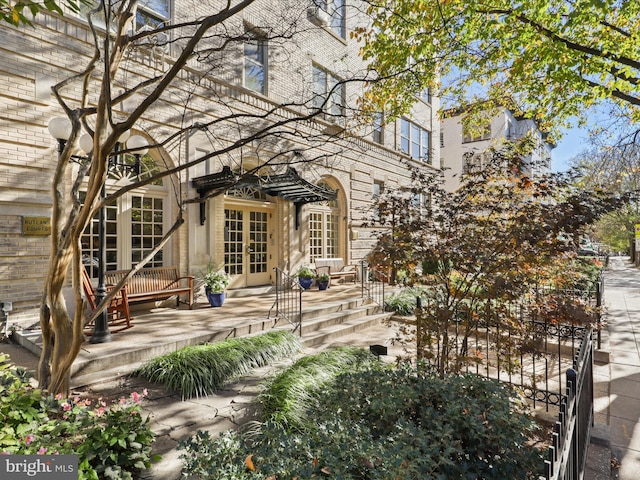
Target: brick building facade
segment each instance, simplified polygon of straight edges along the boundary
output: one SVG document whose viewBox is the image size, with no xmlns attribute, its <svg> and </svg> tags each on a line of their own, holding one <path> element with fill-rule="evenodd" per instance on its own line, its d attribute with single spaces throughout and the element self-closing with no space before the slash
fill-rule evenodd
<svg viewBox="0 0 640 480">
<path fill-rule="evenodd" d="M 128 192 L 107 209 L 107 269 L 131 268 L 172 224 L 181 204 L 185 206 L 185 222 L 151 264 L 177 266 L 182 274 L 198 274 L 209 262 L 224 267 L 232 276 L 231 289 L 273 284 L 275 266 L 291 271 L 320 257 L 342 257 L 347 264 L 364 259 L 374 243 L 372 232 L 361 225 L 374 198 L 380 191 L 408 184 L 408 162 L 430 168 L 441 155 L 432 134 L 439 131 L 436 99 L 418 99 L 410 116 L 388 125 L 360 125 L 352 121 L 364 83 L 357 81 L 367 71 L 348 32 L 368 21 L 358 1 L 292 2 L 285 0 L 264 0 L 255 2 L 225 23 L 225 32 L 251 31 L 254 38 L 235 41 L 222 51 L 193 57 L 167 93 L 146 112 L 132 133 L 143 135 L 155 146 L 145 157 L 143 174 L 183 165 L 230 145 L 260 125 L 258 116 L 272 110 L 267 122 L 301 114 L 302 108 L 314 109 L 336 83 L 345 82 L 325 104 L 328 114 L 286 125 L 285 134 L 268 136 L 164 178 L 162 182 Z M 51 217 L 51 187 L 56 158 L 56 143 L 47 130 L 49 119 L 64 114 L 51 93 L 51 85 L 83 69 L 91 53 L 91 33 L 82 15 L 41 13 L 30 28 L 3 26 L 0 54 L 0 100 L 3 112 L 0 143 L 0 302 L 14 302 L 9 324 L 24 327 L 36 324 L 51 247 L 46 228 L 36 232 L 25 230 L 25 222 Z M 244 185 L 202 203 L 184 203 L 199 196 L 193 181 L 217 175 L 226 167 L 239 174 L 260 166 L 275 156 L 280 160 L 257 174 L 267 180 L 293 166 L 303 181 L 337 191 L 335 200 L 302 204 Z M 137 80 L 165 72 L 180 52 L 180 42 L 168 43 L 164 40 L 177 38 L 180 32 L 173 31 L 126 53 L 125 75 L 114 84 L 125 91 Z M 139 6 L 132 28 L 138 31 L 146 24 L 175 24 L 208 14 L 221 2 L 165 0 Z M 187 124 L 203 124 L 230 113 L 249 117 L 248 121 L 224 121 L 214 129 L 192 130 L 167 143 L 162 142 Z M 82 241 L 89 267 L 98 247 L 93 223 Z M 131 181 L 127 172 L 113 171 L 107 183 L 107 193 Z M 126 116 L 137 105 L 135 96 L 115 106 L 118 115 Z M 287 35 L 273 35 L 267 26 L 293 24 Z M 315 159 L 304 164 L 299 158 Z M 81 91 L 66 91 L 72 97 Z"/>
</svg>

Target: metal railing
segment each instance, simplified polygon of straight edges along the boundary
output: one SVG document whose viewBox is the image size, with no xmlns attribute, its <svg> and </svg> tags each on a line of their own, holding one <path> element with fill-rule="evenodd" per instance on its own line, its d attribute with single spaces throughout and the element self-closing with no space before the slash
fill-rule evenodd
<svg viewBox="0 0 640 480">
<path fill-rule="evenodd" d="M 425 352 L 423 362 L 435 366 L 447 361 L 443 355 L 451 355 L 451 361 L 462 361 L 462 371 L 490 378 L 519 387 L 535 408 L 542 404 L 547 412 L 551 407 L 560 405 L 565 387 L 564 372 L 573 365 L 574 358 L 580 347 L 583 337 L 589 329 L 576 325 L 561 325 L 551 321 L 539 319 L 528 310 L 527 306 L 520 303 L 507 304 L 500 301 L 499 311 L 490 312 L 497 307 L 488 302 L 478 316 L 460 314 L 459 318 L 451 324 L 447 335 L 431 334 L 418 348 Z M 420 309 L 424 300 L 428 304 L 428 300 L 417 298 Z M 512 318 L 513 322 L 505 322 L 503 318 Z"/>
<path fill-rule="evenodd" d="M 385 286 L 389 281 L 388 272 L 371 266 L 364 260 L 360 262 L 360 275 L 362 298 L 368 299 L 379 306 L 384 310 L 385 300 Z"/>
<path fill-rule="evenodd" d="M 300 285 L 297 278 L 290 275 L 281 268 L 274 268 L 276 280 L 276 297 L 267 317 L 269 319 L 273 317 L 273 326 L 274 328 L 281 319 L 287 322 L 293 327 L 293 333 L 297 332 L 302 337 L 302 293 L 303 289 Z"/>
<path fill-rule="evenodd" d="M 275 267 L 275 299 L 267 315 L 267 319 L 273 319 L 273 328 L 282 320 L 293 326 L 293 332 L 297 332 L 302 336 L 302 295 L 303 289 L 300 284 L 297 277 L 291 275 L 279 267 Z M 386 285 L 388 281 L 388 272 L 371 267 L 364 260 L 360 265 L 359 275 L 361 286 L 361 297 L 379 305 L 383 310 L 386 292 Z"/>
<path fill-rule="evenodd" d="M 558 420 L 555 425 L 552 437 L 552 443 L 548 451 L 548 458 L 545 462 L 545 480 L 577 480 L 582 479 L 586 466 L 586 455 L 594 419 L 593 388 L 593 341 L 591 333 L 583 336 L 581 347 L 575 358 L 573 367 L 566 372 L 567 380 L 566 394 L 562 398 Z"/>
<path fill-rule="evenodd" d="M 548 286 L 536 286 L 535 293 L 537 297 L 548 295 L 554 295 L 560 298 L 567 299 L 571 299 L 583 303 L 585 306 L 593 308 L 595 312 L 594 317 L 594 328 L 593 333 L 597 343 L 597 349 L 601 348 L 602 307 L 604 304 L 604 271 L 600 271 L 596 281 L 588 288 L 560 289 Z"/>
</svg>

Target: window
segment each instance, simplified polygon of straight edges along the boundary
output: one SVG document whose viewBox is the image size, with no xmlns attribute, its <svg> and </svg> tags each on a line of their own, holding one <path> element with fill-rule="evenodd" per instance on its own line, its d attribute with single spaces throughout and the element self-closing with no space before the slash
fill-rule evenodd
<svg viewBox="0 0 640 480">
<path fill-rule="evenodd" d="M 139 263 L 162 240 L 165 230 L 165 223 L 170 207 L 167 201 L 166 189 L 160 179 L 146 186 L 124 194 L 113 203 L 106 206 L 106 230 L 105 234 L 106 270 L 128 269 Z M 99 232 L 98 213 L 83 232 L 81 240 L 82 246 L 82 261 L 91 277 L 96 277 L 99 258 Z M 119 186 L 125 185 L 133 174 L 128 170 L 118 167 L 110 166 L 107 187 L 114 185 Z M 142 157 L 142 171 L 139 178 L 144 179 L 161 170 L 152 157 L 147 154 Z M 162 266 L 171 246 L 166 246 L 147 263 L 147 266 Z M 133 162 L 133 156 L 128 156 L 118 161 Z M 85 194 L 81 191 L 80 200 L 84 202 Z"/>
<path fill-rule="evenodd" d="M 373 190 L 372 195 L 373 193 L 373 198 L 376 199 L 380 197 L 384 192 L 384 184 L 382 181 L 374 180 L 373 185 Z"/>
<path fill-rule="evenodd" d="M 344 39 L 346 35 L 345 28 L 345 4 L 344 0 L 334 0 L 328 2 L 329 4 L 328 12 L 331 18 L 331 27 L 332 31 Z"/>
<path fill-rule="evenodd" d="M 415 159 L 424 161 L 426 163 L 431 163 L 430 148 L 430 132 L 422 128 L 418 125 L 405 119 L 400 119 L 400 150 Z"/>
<path fill-rule="evenodd" d="M 432 102 L 432 98 L 431 91 L 429 87 L 426 88 L 419 93 L 418 97 L 427 103 L 431 103 Z"/>
<path fill-rule="evenodd" d="M 143 197 L 135 195 L 132 197 L 131 220 L 131 253 L 132 267 L 137 264 L 159 244 L 163 236 L 163 214 L 164 210 L 162 198 Z M 145 265 L 149 267 L 163 266 L 163 253 L 161 249 L 154 257 Z"/>
<path fill-rule="evenodd" d="M 332 258 L 339 257 L 339 225 L 340 211 L 337 200 L 321 202 L 312 204 L 309 216 L 310 261 L 312 262 L 317 258 Z M 324 181 L 320 181 L 317 185 L 327 189 L 333 189 L 330 185 Z"/>
<path fill-rule="evenodd" d="M 106 206 L 106 242 L 105 246 L 106 258 L 105 271 L 134 267 L 162 240 L 164 232 L 164 212 L 166 207 L 164 198 L 149 194 L 141 195 L 124 196 L 117 204 Z M 98 213 L 82 234 L 82 259 L 87 271 L 92 278 L 96 278 L 99 259 Z M 150 266 L 163 266 L 163 251 L 161 250 L 145 265 Z M 122 213 L 127 210 L 127 214 Z"/>
<path fill-rule="evenodd" d="M 171 8 L 170 0 L 139 0 L 136 15 L 136 31 L 146 26 L 154 29 L 166 26 L 170 18 Z"/>
<path fill-rule="evenodd" d="M 99 258 L 99 212 L 92 219 L 85 229 L 81 238 L 82 250 L 82 262 L 91 278 L 95 278 L 98 276 Z M 105 271 L 114 270 L 118 269 L 117 258 L 118 210 L 116 205 L 106 205 L 105 210 L 106 225 L 105 236 L 106 240 L 105 249 L 106 260 Z M 85 192 L 80 192 L 80 199 L 83 204 L 85 197 Z"/>
<path fill-rule="evenodd" d="M 251 39 L 244 42 L 244 85 L 245 87 L 262 94 L 266 94 L 267 50 L 266 41 L 255 36 Z"/>
<path fill-rule="evenodd" d="M 443 148 L 445 147 L 445 140 L 444 131 L 441 130 L 440 133 L 440 147 Z"/>
<path fill-rule="evenodd" d="M 344 99 L 345 99 L 344 86 L 339 79 L 320 67 L 313 65 L 313 106 L 318 109 L 322 109 L 331 116 L 344 116 L 345 112 L 345 108 Z"/>
<path fill-rule="evenodd" d="M 329 23 L 328 25 L 335 34 L 343 38 L 346 38 L 345 11 L 346 9 L 345 4 L 345 0 L 316 0 L 315 5 L 329 15 Z"/>
<path fill-rule="evenodd" d="M 371 213 L 371 220 L 377 223 L 380 221 L 380 208 L 378 204 L 378 201 L 384 192 L 384 184 L 382 181 L 374 180 L 373 184 L 372 195 L 373 202 L 372 202 L 370 211 Z"/>
<path fill-rule="evenodd" d="M 416 214 L 421 217 L 428 216 L 429 211 L 431 207 L 431 198 L 429 194 L 421 193 L 412 193 L 411 196 L 411 200 L 413 211 Z"/>
<path fill-rule="evenodd" d="M 338 216 L 329 212 L 310 212 L 309 228 L 310 248 L 310 259 L 312 262 L 317 258 L 334 258 L 338 256 Z"/>
<path fill-rule="evenodd" d="M 379 113 L 374 116 L 373 123 L 373 130 L 372 135 L 373 137 L 373 141 L 379 144 L 384 144 L 384 130 L 383 123 L 384 117 L 382 113 Z"/>
<path fill-rule="evenodd" d="M 171 0 L 140 0 L 135 11 L 135 23 L 133 26 L 134 31 L 140 31 L 141 29 L 152 30 L 163 27 L 169 23 L 171 12 Z M 86 18 L 87 14 L 94 9 L 100 3 L 96 0 L 88 0 L 79 3 L 79 14 L 81 18 Z M 93 21 L 96 26 L 101 28 L 105 28 L 105 15 L 101 12 L 93 15 Z M 111 30 L 115 32 L 116 12 L 120 2 L 114 2 L 112 6 L 111 25 Z"/>
<path fill-rule="evenodd" d="M 483 167 L 483 155 L 479 153 L 467 152 L 463 154 L 463 174 L 467 175 L 480 172 Z"/>
<path fill-rule="evenodd" d="M 463 126 L 463 143 L 475 142 L 476 141 L 486 140 L 491 138 L 491 129 L 490 125 L 486 125 L 480 129 L 473 129 Z"/>
</svg>

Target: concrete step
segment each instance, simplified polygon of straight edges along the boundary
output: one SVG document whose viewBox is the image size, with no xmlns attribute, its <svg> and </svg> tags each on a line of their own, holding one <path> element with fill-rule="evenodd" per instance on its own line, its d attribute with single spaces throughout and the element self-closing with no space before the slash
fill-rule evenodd
<svg viewBox="0 0 640 480">
<path fill-rule="evenodd" d="M 308 335 L 304 334 L 302 338 L 305 347 L 318 347 L 319 345 L 328 344 L 335 340 L 349 335 L 381 324 L 382 322 L 391 318 L 391 313 L 382 312 L 354 318 L 338 324 L 329 325 L 314 331 Z"/>
<path fill-rule="evenodd" d="M 254 319 L 245 323 L 221 325 L 214 331 L 192 332 L 171 336 L 169 341 L 160 337 L 155 337 L 146 343 L 141 342 L 134 348 L 119 350 L 114 347 L 113 351 L 101 353 L 93 356 L 86 352 L 78 357 L 72 368 L 72 387 L 77 388 L 113 380 L 133 372 L 145 362 L 151 359 L 177 350 L 186 346 L 223 341 L 228 338 L 248 336 L 272 330 L 274 328 L 293 329 L 293 326 L 282 320 L 274 326 L 274 319 Z M 333 302 L 307 310 L 303 313 L 302 332 L 302 343 L 308 347 L 317 347 L 325 341 L 329 341 L 378 324 L 392 315 L 379 313 L 380 308 L 375 304 L 363 305 L 362 299 Z"/>
</svg>

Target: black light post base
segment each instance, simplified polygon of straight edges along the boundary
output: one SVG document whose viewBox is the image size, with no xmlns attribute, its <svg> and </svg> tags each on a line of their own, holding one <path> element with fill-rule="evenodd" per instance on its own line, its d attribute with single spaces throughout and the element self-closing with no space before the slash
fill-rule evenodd
<svg viewBox="0 0 640 480">
<path fill-rule="evenodd" d="M 95 326 L 89 341 L 92 344 L 107 343 L 112 341 L 112 337 L 110 332 L 108 326 L 106 315 L 106 311 L 103 311 L 100 316 L 96 319 Z"/>
</svg>

